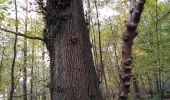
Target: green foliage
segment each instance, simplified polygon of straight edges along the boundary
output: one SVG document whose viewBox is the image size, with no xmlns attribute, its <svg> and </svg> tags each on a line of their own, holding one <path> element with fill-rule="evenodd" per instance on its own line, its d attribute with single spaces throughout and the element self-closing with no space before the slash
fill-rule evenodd
<svg viewBox="0 0 170 100">
<path fill-rule="evenodd" d="M 4 3 L 4 2 L 8 0 L 0 0 L 0 4 Z"/>
<path fill-rule="evenodd" d="M 2 13 L 0 13 L 0 20 L 4 20 L 5 19 L 5 15 Z"/>
<path fill-rule="evenodd" d="M 170 73 L 170 40 L 170 5 L 169 7 L 170 2 L 158 2 L 158 27 L 156 30 L 156 21 L 155 19 L 156 15 L 155 0 L 147 0 L 144 11 L 141 18 L 141 21 L 138 28 L 139 35 L 134 42 L 133 52 L 134 60 L 133 69 L 133 73 L 137 78 L 139 90 L 142 97 L 148 100 L 146 95 L 149 95 L 150 88 L 149 81 L 152 85 L 151 89 L 155 92 L 153 100 L 160 100 L 160 97 L 156 90 L 156 86 L 155 77 L 159 77 L 159 75 L 155 76 L 155 73 L 158 74 L 158 69 L 161 68 L 161 82 L 164 83 L 169 79 Z M 117 97 L 119 94 L 119 73 L 120 75 L 119 69 L 121 66 L 122 40 L 122 35 L 126 29 L 124 21 L 128 18 L 128 7 L 127 0 L 99 0 L 99 9 L 109 7 L 118 13 L 116 16 L 110 16 L 104 19 L 100 19 L 101 25 L 101 42 L 104 67 L 105 72 L 108 85 L 110 93 L 112 93 Z M 33 83 L 35 88 L 33 92 L 35 93 L 45 88 L 46 89 L 47 82 L 50 80 L 49 75 L 50 74 L 48 64 L 49 59 L 45 52 L 45 65 L 42 59 L 42 52 L 44 48 L 43 43 L 39 41 L 28 40 L 27 70 L 28 70 L 27 78 L 29 79 L 28 86 L 30 90 L 31 67 L 34 66 L 33 70 L 34 74 L 34 79 Z M 11 64 L 13 57 L 13 49 L 14 35 L 5 32 L 1 32 L 0 37 L 0 60 L 2 55 L 2 49 L 5 48 L 5 53 L 3 62 L 3 66 L 1 75 L 2 77 L 2 81 L 0 81 L 0 93 L 2 93 L 10 88 L 10 70 Z M 17 21 L 17 26 L 19 26 L 19 32 L 25 33 L 26 35 L 33 36 L 38 36 L 43 37 L 43 33 L 44 23 L 41 15 L 29 12 L 29 16 L 31 16 L 27 19 L 28 25 L 27 33 L 25 30 L 25 25 L 24 21 L 25 19 L 21 13 L 19 13 L 19 17 Z M 15 21 L 14 16 L 9 15 L 16 13 L 9 8 L 13 5 L 13 1 L 4 0 L 0 0 L 0 25 L 8 29 L 15 31 Z M 24 37 L 18 37 L 17 52 L 17 56 L 15 72 L 15 77 L 19 80 L 16 89 L 16 95 L 21 95 L 22 93 L 20 87 L 22 86 L 22 82 L 23 58 L 23 52 L 24 42 L 23 44 Z M 96 24 L 96 20 L 94 8 L 94 2 L 90 1 L 92 9 L 92 15 L 91 13 L 92 21 L 91 26 L 90 34 L 93 47 L 93 52 L 95 64 L 95 68 L 99 66 L 99 44 L 98 29 Z M 135 93 L 132 84 L 132 91 L 129 98 L 131 99 L 135 98 Z M 25 8 L 21 9 L 18 5 L 20 12 L 25 12 Z M 169 88 L 169 81 L 165 84 L 165 88 Z M 46 76 L 45 81 L 42 81 L 44 73 Z M 42 67 L 44 64 L 46 69 L 45 72 Z M 96 49 L 97 57 L 94 54 Z M 32 53 L 34 48 L 34 55 Z M 33 63 L 32 61 L 33 57 L 34 59 Z M 1 44 L 4 42 L 4 45 Z M 158 33 L 155 32 L 158 31 Z"/>
</svg>

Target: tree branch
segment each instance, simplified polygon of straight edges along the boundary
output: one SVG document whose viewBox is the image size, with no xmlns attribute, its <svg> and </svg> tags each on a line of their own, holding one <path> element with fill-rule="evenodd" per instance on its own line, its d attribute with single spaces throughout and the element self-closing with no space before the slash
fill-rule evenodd
<svg viewBox="0 0 170 100">
<path fill-rule="evenodd" d="M 36 36 L 32 37 L 34 36 L 30 36 L 20 33 L 21 32 L 16 32 L 2 28 L 0 26 L 0 30 L 7 32 L 12 33 L 16 35 L 24 37 L 29 39 L 38 40 L 44 41 L 44 39 L 40 37 L 34 37 Z"/>
</svg>

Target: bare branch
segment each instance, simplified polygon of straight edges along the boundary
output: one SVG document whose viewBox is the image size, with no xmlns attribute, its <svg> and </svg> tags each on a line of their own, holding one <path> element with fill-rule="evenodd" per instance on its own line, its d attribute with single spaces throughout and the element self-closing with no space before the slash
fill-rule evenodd
<svg viewBox="0 0 170 100">
<path fill-rule="evenodd" d="M 44 39 L 40 37 L 33 36 L 29 36 L 21 33 L 20 32 L 16 32 L 2 28 L 0 26 L 0 30 L 7 32 L 12 33 L 16 35 L 24 37 L 29 39 L 38 40 L 44 41 Z"/>
</svg>

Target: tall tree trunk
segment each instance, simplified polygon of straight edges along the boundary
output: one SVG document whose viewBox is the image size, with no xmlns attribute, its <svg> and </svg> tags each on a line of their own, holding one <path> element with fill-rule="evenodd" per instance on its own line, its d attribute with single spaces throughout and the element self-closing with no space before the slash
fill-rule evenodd
<svg viewBox="0 0 170 100">
<path fill-rule="evenodd" d="M 11 100 L 13 99 L 14 92 L 15 82 L 14 83 L 15 79 L 14 81 L 14 75 L 15 63 L 17 55 L 16 47 L 17 45 L 17 35 L 15 35 L 14 45 L 13 49 L 14 51 L 13 52 L 14 56 L 13 54 L 13 59 L 11 69 L 11 83 L 10 96 L 8 99 Z M 18 32 L 18 22 L 17 9 L 17 4 L 16 0 L 15 1 L 15 27 L 16 27 L 15 31 Z"/>
<path fill-rule="evenodd" d="M 103 88 L 105 85 L 106 93 L 107 91 L 106 95 L 108 92 L 108 88 L 107 90 L 108 85 L 107 87 L 107 81 L 104 69 L 103 59 L 102 55 L 103 57 L 102 52 L 102 48 L 101 44 L 102 46 L 101 40 L 101 36 L 100 25 L 101 27 L 99 17 L 98 5 L 97 0 L 94 0 L 95 7 L 96 11 L 97 25 L 98 31 L 98 35 L 99 41 L 98 39 L 99 43 L 99 48 L 100 62 L 101 76 L 101 83 L 102 81 L 101 86 Z M 104 94 L 104 90 L 102 89 L 102 90 Z"/>
<path fill-rule="evenodd" d="M 119 80 L 121 79 L 121 75 L 119 63 L 119 57 L 117 49 L 118 48 L 116 44 L 117 42 L 116 38 L 113 42 L 114 51 L 113 49 L 115 57 L 115 66 L 116 66 L 119 78 Z M 114 39 L 114 31 L 113 27 L 114 27 L 112 23 L 113 22 L 109 16 L 110 23 L 110 27 L 111 31 L 112 39 Z M 120 80 L 119 82 L 118 80 L 118 85 L 120 85 Z"/>
<path fill-rule="evenodd" d="M 46 29 L 44 29 L 44 36 L 46 45 L 49 52 L 50 59 L 51 75 L 50 89 L 51 97 L 52 100 L 103 100 L 103 96 L 102 98 L 99 87 L 99 81 L 96 74 L 92 57 L 91 46 L 90 40 L 89 37 L 89 33 L 85 22 L 83 9 L 82 0 L 47 0 L 46 10 L 46 14 L 45 18 L 46 22 Z"/>
<path fill-rule="evenodd" d="M 26 70 L 27 64 L 27 40 L 25 37 L 24 42 L 24 64 L 23 68 L 24 66 L 23 71 L 23 76 L 24 74 L 23 79 L 23 94 L 24 92 L 23 99 L 26 100 L 27 100 L 27 68 Z"/>
<path fill-rule="evenodd" d="M 132 49 L 133 40 L 137 35 L 136 29 L 137 29 L 138 24 L 140 20 L 141 14 L 143 11 L 144 6 L 145 2 L 145 0 L 139 0 L 138 2 L 134 1 L 135 2 L 135 6 L 132 4 L 133 7 L 132 8 L 130 11 L 130 16 L 129 20 L 126 21 L 126 26 L 127 28 L 123 35 L 123 39 L 124 43 L 122 49 L 122 73 L 121 78 L 120 91 L 119 100 L 126 100 L 128 99 L 128 95 L 130 91 L 130 82 L 132 74 L 132 67 L 131 65 L 133 61 L 133 59 L 131 55 Z"/>
<path fill-rule="evenodd" d="M 23 48 L 24 52 L 24 59 L 23 72 L 23 76 L 24 74 L 23 79 L 23 91 L 24 95 L 23 93 L 23 99 L 26 100 L 27 100 L 27 38 L 24 38 L 24 50 Z M 25 34 L 27 34 L 27 27 L 28 13 L 28 2 L 29 1 L 25 0 L 26 4 L 26 10 L 25 14 L 26 12 L 25 25 Z"/>
</svg>

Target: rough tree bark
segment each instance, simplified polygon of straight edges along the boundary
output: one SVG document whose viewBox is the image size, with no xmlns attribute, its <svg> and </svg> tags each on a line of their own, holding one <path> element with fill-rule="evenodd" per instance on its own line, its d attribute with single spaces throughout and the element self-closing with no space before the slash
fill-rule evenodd
<svg viewBox="0 0 170 100">
<path fill-rule="evenodd" d="M 146 0 L 138 0 L 140 1 L 135 1 L 135 5 L 134 6 L 130 11 L 130 16 L 129 20 L 126 21 L 126 26 L 127 28 L 123 35 L 123 39 L 124 43 L 122 49 L 122 67 L 121 80 L 120 91 L 119 100 L 126 100 L 128 99 L 128 95 L 130 91 L 130 82 L 132 74 L 132 67 L 131 65 L 133 61 L 133 59 L 131 55 L 132 50 L 133 40 L 137 35 L 138 33 L 136 31 L 138 24 L 140 20 L 141 14 L 143 11 L 144 5 Z"/>
<path fill-rule="evenodd" d="M 103 100 L 103 98 L 100 92 L 99 85 L 99 81 L 96 74 L 92 56 L 90 39 L 89 38 L 89 33 L 85 22 L 83 8 L 82 0 L 47 0 L 47 3 L 45 9 L 45 18 L 46 26 L 44 30 L 44 36 L 46 45 L 49 52 L 50 59 L 51 77 L 50 87 L 51 99 L 54 100 Z M 39 2 L 39 4 L 43 4 L 41 3 Z M 42 6 L 44 5 L 40 5 L 40 7 Z"/>
</svg>

